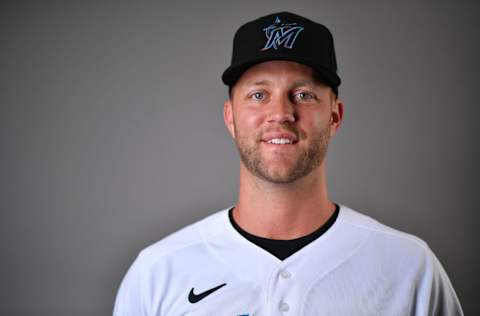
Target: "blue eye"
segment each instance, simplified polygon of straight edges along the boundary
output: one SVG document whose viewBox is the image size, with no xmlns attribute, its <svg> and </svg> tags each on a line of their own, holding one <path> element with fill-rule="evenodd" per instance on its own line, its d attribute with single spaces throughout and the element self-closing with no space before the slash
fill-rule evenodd
<svg viewBox="0 0 480 316">
<path fill-rule="evenodd" d="M 309 101 L 313 99 L 314 99 L 314 95 L 310 93 L 306 92 L 300 92 L 296 94 L 295 93 L 294 98 L 301 101 Z"/>
<path fill-rule="evenodd" d="M 257 92 L 253 93 L 250 97 L 255 100 L 260 100 L 264 99 L 265 95 L 263 92 Z"/>
</svg>

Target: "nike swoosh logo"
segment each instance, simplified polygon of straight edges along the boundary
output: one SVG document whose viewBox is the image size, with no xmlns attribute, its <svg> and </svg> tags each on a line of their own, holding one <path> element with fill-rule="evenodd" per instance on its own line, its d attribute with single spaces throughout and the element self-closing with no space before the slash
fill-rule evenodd
<svg viewBox="0 0 480 316">
<path fill-rule="evenodd" d="M 201 293 L 197 294 L 194 293 L 194 288 L 192 288 L 189 294 L 188 299 L 191 304 L 196 303 L 203 299 L 209 295 L 216 291 L 222 287 L 226 285 L 226 283 L 220 285 L 210 289 Z"/>
</svg>

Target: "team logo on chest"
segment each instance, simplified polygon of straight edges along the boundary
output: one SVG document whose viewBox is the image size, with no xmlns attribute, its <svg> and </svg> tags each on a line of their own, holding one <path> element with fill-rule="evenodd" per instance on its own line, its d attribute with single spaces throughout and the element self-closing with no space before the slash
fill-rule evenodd
<svg viewBox="0 0 480 316">
<path fill-rule="evenodd" d="M 282 46 L 291 50 L 298 36 L 304 29 L 304 28 L 296 23 L 282 23 L 278 16 L 273 24 L 269 26 L 264 29 L 267 40 L 266 45 L 260 50 L 263 51 L 273 48 L 275 50 Z"/>
</svg>

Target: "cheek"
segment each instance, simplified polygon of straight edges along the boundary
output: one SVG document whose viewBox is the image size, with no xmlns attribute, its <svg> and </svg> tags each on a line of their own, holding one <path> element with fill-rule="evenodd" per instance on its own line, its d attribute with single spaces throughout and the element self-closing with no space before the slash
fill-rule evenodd
<svg viewBox="0 0 480 316">
<path fill-rule="evenodd" d="M 241 111 L 237 111 L 234 116 L 235 124 L 240 133 L 247 134 L 253 133 L 261 126 L 263 119 L 264 115 L 259 111 L 245 109 Z"/>
<path fill-rule="evenodd" d="M 306 110 L 299 113 L 299 117 L 305 127 L 311 130 L 320 129 L 324 129 L 330 122 L 330 112 L 323 110 L 309 111 L 311 110 Z"/>
</svg>

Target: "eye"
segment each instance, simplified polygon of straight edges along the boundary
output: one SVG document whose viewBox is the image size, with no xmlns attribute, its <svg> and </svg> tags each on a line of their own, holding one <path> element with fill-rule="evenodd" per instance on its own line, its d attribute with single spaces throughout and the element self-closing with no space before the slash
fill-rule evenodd
<svg viewBox="0 0 480 316">
<path fill-rule="evenodd" d="M 302 91 L 295 94 L 294 95 L 294 99 L 298 101 L 310 101 L 315 99 L 315 95 L 309 92 L 303 91 Z"/>
<path fill-rule="evenodd" d="M 251 99 L 259 101 L 264 99 L 265 97 L 265 93 L 260 91 L 257 91 L 250 94 L 249 98 L 251 98 Z"/>
</svg>

